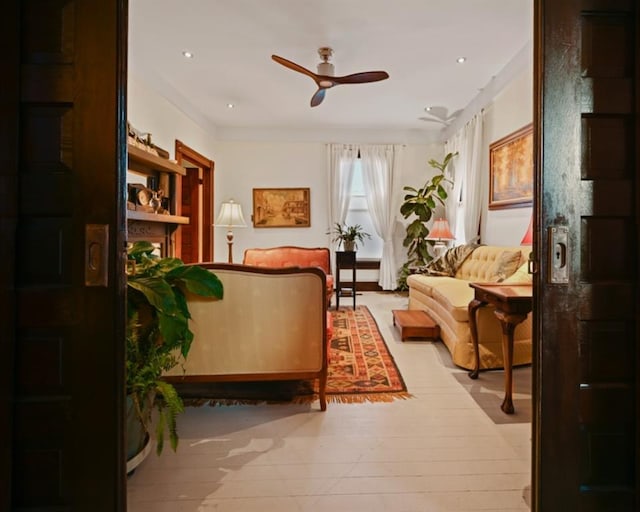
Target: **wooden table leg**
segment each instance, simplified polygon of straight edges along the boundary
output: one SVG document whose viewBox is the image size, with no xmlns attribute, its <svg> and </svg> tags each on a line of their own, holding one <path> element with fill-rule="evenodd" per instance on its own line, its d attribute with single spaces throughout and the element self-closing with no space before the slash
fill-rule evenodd
<svg viewBox="0 0 640 512">
<path fill-rule="evenodd" d="M 475 360 L 474 365 L 474 369 L 467 375 L 472 379 L 477 379 L 478 377 L 480 363 L 479 350 L 479 346 L 477 330 L 476 313 L 478 308 L 486 304 L 486 302 L 474 298 L 468 305 L 468 313 L 469 323 L 472 340 L 474 351 L 474 356 Z"/>
<path fill-rule="evenodd" d="M 513 371 L 513 357 L 514 333 L 516 325 L 522 322 L 528 316 L 521 314 L 508 314 L 496 309 L 495 314 L 500 321 L 502 328 L 502 343 L 503 359 L 505 375 L 505 396 L 501 408 L 506 414 L 514 414 L 514 409 L 512 395 L 513 381 L 512 377 Z"/>
</svg>

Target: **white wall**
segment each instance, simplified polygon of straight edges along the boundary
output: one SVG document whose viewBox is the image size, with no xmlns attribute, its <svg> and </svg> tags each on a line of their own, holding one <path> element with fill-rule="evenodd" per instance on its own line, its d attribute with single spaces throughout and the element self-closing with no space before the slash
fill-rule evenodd
<svg viewBox="0 0 640 512">
<path fill-rule="evenodd" d="M 175 158 L 175 139 L 180 140 L 188 146 L 213 160 L 215 131 L 212 127 L 203 127 L 195 122 L 164 98 L 136 78 L 135 74 L 130 72 L 128 78 L 128 95 L 127 114 L 128 120 L 138 131 L 151 133 L 153 143 L 169 152 L 171 158 Z"/>
<path fill-rule="evenodd" d="M 281 245 L 326 246 L 327 240 L 325 160 L 323 144 L 315 143 L 218 142 L 214 158 L 216 163 L 214 210 L 217 214 L 222 202 L 231 198 L 241 204 L 248 227 L 234 230 L 234 261 L 241 261 L 244 250 L 250 247 L 267 247 Z M 310 196 L 311 208 L 310 219 L 311 226 L 307 228 L 254 228 L 251 220 L 252 208 L 252 188 L 292 188 L 310 188 Z M 227 249 L 225 230 L 217 228 L 214 234 L 214 260 L 219 261 L 226 259 Z"/>
<path fill-rule="evenodd" d="M 489 148 L 490 144 L 506 136 L 533 121 L 533 68 L 525 70 L 502 90 L 485 109 L 484 120 L 484 144 L 485 152 L 482 171 L 485 176 L 489 176 Z M 517 208 L 494 210 L 488 210 L 488 188 L 484 198 L 481 228 L 481 239 L 484 244 L 495 245 L 513 246 L 519 244 L 528 226 L 532 211 L 532 207 Z"/>
<path fill-rule="evenodd" d="M 234 261 L 240 261 L 244 250 L 250 247 L 265 247 L 281 245 L 328 246 L 332 237 L 326 233 L 330 230 L 328 218 L 328 168 L 326 142 L 257 142 L 219 141 L 215 144 L 217 149 L 214 159 L 216 163 L 214 211 L 218 212 L 221 202 L 231 198 L 242 204 L 248 228 L 234 230 Z M 310 187 L 311 209 L 311 228 L 254 228 L 251 222 L 252 188 L 275 188 L 280 187 Z M 397 180 L 398 192 L 396 240 L 400 258 L 399 265 L 403 263 L 406 251 L 401 246 L 404 236 L 403 221 L 399 213 L 399 206 L 403 195 L 402 187 L 406 185 L 420 186 L 434 173 L 427 163 L 430 158 L 442 158 L 443 144 L 405 144 L 402 170 Z M 226 260 L 227 248 L 224 232 L 221 228 L 215 235 L 215 260 Z"/>
</svg>

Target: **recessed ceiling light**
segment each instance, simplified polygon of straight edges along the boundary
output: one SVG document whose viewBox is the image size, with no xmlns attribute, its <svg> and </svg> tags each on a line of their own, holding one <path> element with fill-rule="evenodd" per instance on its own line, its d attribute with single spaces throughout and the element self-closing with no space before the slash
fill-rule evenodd
<svg viewBox="0 0 640 512">
<path fill-rule="evenodd" d="M 189 59 L 194 57 L 193 53 L 185 50 L 182 53 L 185 58 L 189 58 Z"/>
<path fill-rule="evenodd" d="M 464 63 L 466 61 L 466 57 L 460 56 L 462 57 L 458 57 L 456 60 L 457 63 Z"/>
<path fill-rule="evenodd" d="M 425 107 L 424 110 L 428 112 L 431 111 L 432 107 L 428 106 L 429 107 Z"/>
<path fill-rule="evenodd" d="M 227 108 L 231 109 L 235 108 L 235 104 L 232 103 L 228 103 L 227 106 Z"/>
</svg>

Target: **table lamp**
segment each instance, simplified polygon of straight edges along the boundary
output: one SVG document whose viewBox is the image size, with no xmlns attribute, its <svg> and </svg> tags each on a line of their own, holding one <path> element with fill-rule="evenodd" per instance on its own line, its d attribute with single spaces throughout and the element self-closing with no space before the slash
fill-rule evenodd
<svg viewBox="0 0 640 512">
<path fill-rule="evenodd" d="M 226 227 L 228 230 L 226 235 L 228 246 L 228 263 L 233 263 L 232 249 L 233 241 L 233 233 L 232 228 L 247 227 L 242 212 L 241 205 L 231 199 L 227 202 L 223 202 L 217 219 L 215 223 L 216 227 Z"/>
<path fill-rule="evenodd" d="M 429 240 L 435 240 L 434 249 L 434 254 L 436 259 L 446 252 L 447 248 L 445 241 L 454 240 L 455 238 L 451 231 L 447 220 L 442 218 L 435 220 L 433 225 L 426 239 Z"/>
<path fill-rule="evenodd" d="M 533 216 L 531 216 L 530 222 L 526 231 L 520 243 L 520 245 L 532 245 L 533 239 Z"/>
</svg>

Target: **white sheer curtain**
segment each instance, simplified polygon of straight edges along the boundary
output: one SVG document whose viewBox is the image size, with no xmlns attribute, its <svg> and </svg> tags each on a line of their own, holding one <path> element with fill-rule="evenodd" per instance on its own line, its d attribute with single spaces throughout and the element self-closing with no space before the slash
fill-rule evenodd
<svg viewBox="0 0 640 512">
<path fill-rule="evenodd" d="M 358 153 L 358 148 L 352 145 L 338 144 L 329 144 L 327 147 L 329 169 L 328 170 L 328 183 L 329 213 L 328 217 L 329 225 L 328 232 L 330 233 L 328 246 L 329 246 L 332 265 L 335 260 L 335 244 L 331 243 L 333 236 L 332 232 L 336 223 L 343 224 L 346 217 L 349 205 L 354 166 Z"/>
<path fill-rule="evenodd" d="M 336 144 L 329 144 L 327 148 L 328 154 L 329 170 L 328 174 L 329 178 L 329 191 L 328 195 L 329 199 L 329 227 L 332 231 L 336 223 L 344 223 L 349 205 L 351 185 L 352 181 L 354 164 L 358 154 L 358 148 L 352 145 Z"/>
<path fill-rule="evenodd" d="M 365 146 L 360 146 L 360 152 L 365 192 L 368 206 L 375 230 L 383 241 L 383 247 L 378 284 L 385 290 L 394 290 L 397 286 L 397 271 L 393 238 L 393 232 L 395 220 L 396 200 L 394 177 L 401 164 L 402 146 L 385 145 Z"/>
<path fill-rule="evenodd" d="M 455 227 L 454 232 L 458 243 L 468 243 L 476 239 L 479 231 L 483 196 L 488 179 L 482 165 L 483 151 L 482 145 L 483 139 L 483 111 L 473 117 L 470 121 L 445 144 L 445 152 L 452 152 L 458 151 L 459 155 L 454 160 L 454 187 L 451 195 L 447 202 L 447 216 L 451 224 Z"/>
<path fill-rule="evenodd" d="M 447 219 L 456 240 L 455 244 L 464 243 L 464 205 L 461 201 L 461 192 L 463 187 L 464 177 L 464 167 L 461 163 L 463 156 L 463 151 L 461 142 L 462 138 L 462 129 L 452 136 L 449 140 L 445 142 L 445 154 L 454 153 L 458 152 L 458 155 L 452 159 L 447 169 L 446 176 L 453 181 L 453 186 L 445 202 L 445 215 Z"/>
</svg>

